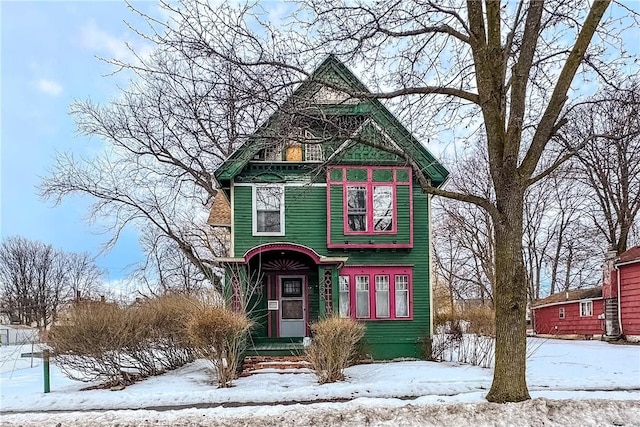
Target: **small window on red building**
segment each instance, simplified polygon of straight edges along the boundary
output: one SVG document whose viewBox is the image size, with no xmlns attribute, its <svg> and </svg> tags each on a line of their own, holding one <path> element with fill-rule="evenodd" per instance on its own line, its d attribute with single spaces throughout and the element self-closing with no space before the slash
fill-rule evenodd
<svg viewBox="0 0 640 427">
<path fill-rule="evenodd" d="M 565 317 L 565 309 L 564 307 L 560 307 L 559 310 L 559 319 L 564 319 Z"/>
<path fill-rule="evenodd" d="M 580 317 L 590 317 L 594 314 L 593 313 L 592 301 L 581 301 L 580 304 Z"/>
</svg>

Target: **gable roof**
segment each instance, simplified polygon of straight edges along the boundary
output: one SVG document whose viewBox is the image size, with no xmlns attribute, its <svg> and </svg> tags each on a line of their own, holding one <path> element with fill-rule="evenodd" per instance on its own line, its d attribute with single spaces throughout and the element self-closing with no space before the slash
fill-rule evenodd
<svg viewBox="0 0 640 427">
<path fill-rule="evenodd" d="M 374 122 L 377 128 L 384 130 L 384 137 L 393 133 L 392 140 L 399 148 L 412 155 L 412 159 L 420 169 L 431 181 L 432 185 L 439 186 L 445 181 L 449 173 L 436 159 L 388 110 L 378 99 L 368 97 L 363 99 L 350 98 L 344 102 L 332 103 L 320 103 L 316 105 L 336 115 L 347 114 L 365 116 Z M 285 105 L 295 105 L 295 100 L 308 99 L 324 90 L 331 93 L 339 93 L 338 87 L 342 87 L 351 92 L 371 93 L 359 79 L 340 61 L 333 55 L 329 55 L 318 67 L 294 92 Z M 226 187 L 231 179 L 238 175 L 247 164 L 263 146 L 257 142 L 263 133 L 278 120 L 281 111 L 277 111 L 222 164 L 215 172 L 215 177 L 220 184 Z"/>
<path fill-rule="evenodd" d="M 222 191 L 218 191 L 215 196 L 214 199 L 207 222 L 210 225 L 214 227 L 231 227 L 231 208 L 229 203 L 226 197 Z"/>
<path fill-rule="evenodd" d="M 634 246 L 621 254 L 616 262 L 616 264 L 628 263 L 638 261 L 640 261 L 640 246 Z"/>
<path fill-rule="evenodd" d="M 543 306 L 572 302 L 588 299 L 596 299 L 602 297 L 602 287 L 595 287 L 591 288 L 586 288 L 554 293 L 548 297 L 537 301 L 533 304 L 533 308 L 539 308 Z"/>
</svg>

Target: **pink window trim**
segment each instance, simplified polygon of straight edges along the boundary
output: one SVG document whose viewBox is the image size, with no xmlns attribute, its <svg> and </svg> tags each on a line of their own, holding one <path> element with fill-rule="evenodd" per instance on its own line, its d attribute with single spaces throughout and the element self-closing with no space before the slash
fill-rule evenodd
<svg viewBox="0 0 640 427">
<path fill-rule="evenodd" d="M 339 269 L 339 276 L 349 276 L 349 291 L 350 299 L 349 312 L 351 317 L 357 320 L 372 321 L 407 320 L 413 320 L 413 267 L 409 266 L 350 266 Z M 389 317 L 377 318 L 375 312 L 375 294 L 376 290 L 375 283 L 375 276 L 380 276 L 385 275 L 389 276 Z M 369 318 L 356 318 L 356 301 L 355 276 L 369 276 Z M 395 311 L 395 276 L 404 275 L 408 276 L 408 317 L 397 317 Z"/>
<path fill-rule="evenodd" d="M 413 207 L 412 172 L 411 168 L 375 166 L 369 167 L 341 166 L 327 168 L 327 248 L 359 248 L 363 247 L 384 249 L 389 248 L 413 248 Z M 398 218 L 397 213 L 397 185 L 409 185 L 409 224 L 410 230 L 409 243 L 396 244 L 390 243 L 369 244 L 357 243 L 331 243 L 331 205 L 330 190 L 332 184 L 343 186 L 343 234 L 357 236 L 396 235 L 397 231 Z M 373 231 L 373 187 L 388 186 L 392 187 L 393 197 L 393 227 L 391 231 Z M 348 218 L 347 187 L 361 186 L 366 188 L 367 194 L 367 231 L 363 232 L 348 231 Z M 357 169 L 367 170 L 367 181 L 347 181 L 346 177 L 347 169 Z M 393 180 L 388 182 L 373 182 L 373 170 L 393 170 Z M 402 170 L 408 172 L 408 182 L 397 182 L 397 172 Z M 332 170 L 342 170 L 342 180 L 332 180 L 330 175 Z"/>
</svg>

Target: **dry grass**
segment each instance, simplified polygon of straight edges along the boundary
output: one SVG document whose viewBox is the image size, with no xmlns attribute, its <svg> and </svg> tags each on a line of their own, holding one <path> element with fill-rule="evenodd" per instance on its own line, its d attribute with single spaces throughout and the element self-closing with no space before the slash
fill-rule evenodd
<svg viewBox="0 0 640 427">
<path fill-rule="evenodd" d="M 221 306 L 204 306 L 189 319 L 186 325 L 186 330 L 191 343 L 201 356 L 210 360 L 213 364 L 216 370 L 219 387 L 232 387 L 232 381 L 236 378 L 239 359 L 246 346 L 246 340 L 252 324 L 249 318 L 243 312 L 235 312 Z"/>
<path fill-rule="evenodd" d="M 307 357 L 317 377 L 320 384 L 335 382 L 344 379 L 344 369 L 352 363 L 356 354 L 357 344 L 365 334 L 365 326 L 351 319 L 333 316 L 322 320 L 312 325 L 313 341 L 307 349 Z"/>
</svg>

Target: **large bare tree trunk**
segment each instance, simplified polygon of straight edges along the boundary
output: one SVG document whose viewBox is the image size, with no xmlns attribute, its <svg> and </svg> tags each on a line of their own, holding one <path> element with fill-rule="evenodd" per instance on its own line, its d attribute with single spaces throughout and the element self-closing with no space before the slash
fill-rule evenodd
<svg viewBox="0 0 640 427">
<path fill-rule="evenodd" d="M 511 189 L 497 202 L 501 217 L 500 221 L 496 221 L 494 230 L 495 244 L 495 266 L 496 280 L 494 294 L 496 325 L 495 366 L 492 386 L 487 396 L 488 400 L 494 402 L 515 402 L 530 399 L 526 383 L 526 319 L 527 283 L 522 248 L 522 235 L 524 191 Z"/>
</svg>

